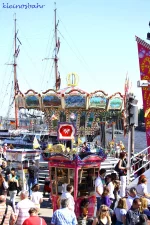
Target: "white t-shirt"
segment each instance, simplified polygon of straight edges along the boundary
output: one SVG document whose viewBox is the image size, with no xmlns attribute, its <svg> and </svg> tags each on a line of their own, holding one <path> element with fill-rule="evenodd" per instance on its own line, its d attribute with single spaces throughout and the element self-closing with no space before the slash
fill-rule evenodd
<svg viewBox="0 0 150 225">
<path fill-rule="evenodd" d="M 137 184 L 136 191 L 137 189 L 137 194 L 142 195 L 147 194 L 148 193 L 147 189 L 147 185 L 143 183 L 138 185 Z"/>
<path fill-rule="evenodd" d="M 131 207 L 134 199 L 139 197 L 135 196 L 134 198 L 129 195 L 127 199 L 126 198 L 127 208 L 128 211 Z"/>
<path fill-rule="evenodd" d="M 116 208 L 115 210 L 115 214 L 118 222 L 119 221 L 122 222 L 122 216 L 127 214 L 127 210 L 125 209 Z"/>
<path fill-rule="evenodd" d="M 101 196 L 97 193 L 96 188 L 97 186 L 98 188 L 98 189 L 101 195 L 102 195 L 104 187 L 103 188 L 103 184 L 102 181 L 100 177 L 97 177 L 96 181 L 95 179 L 95 193 L 96 197 L 100 197 Z"/>
<path fill-rule="evenodd" d="M 44 198 L 43 197 L 42 193 L 37 191 L 38 192 L 32 192 L 31 199 L 31 201 L 35 204 L 40 204 L 40 199 Z"/>
<path fill-rule="evenodd" d="M 113 191 L 114 193 L 114 184 L 112 182 L 108 182 L 110 183 L 106 186 L 108 187 L 110 192 L 109 193 L 109 198 L 115 199 L 114 195 Z"/>
<path fill-rule="evenodd" d="M 68 192 L 63 192 L 61 196 L 61 199 L 69 199 L 69 210 L 70 208 L 73 212 L 74 210 L 75 204 L 73 196 Z"/>
</svg>

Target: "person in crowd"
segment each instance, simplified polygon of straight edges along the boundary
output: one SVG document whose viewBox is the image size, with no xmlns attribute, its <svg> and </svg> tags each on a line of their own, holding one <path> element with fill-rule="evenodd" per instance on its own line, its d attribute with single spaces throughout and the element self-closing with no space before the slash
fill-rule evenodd
<svg viewBox="0 0 150 225">
<path fill-rule="evenodd" d="M 115 181 L 117 180 L 117 176 L 116 173 L 112 173 L 110 176 L 110 181 L 107 185 L 109 189 L 109 197 L 112 202 L 112 205 L 115 199 L 114 193 L 115 185 Z"/>
<path fill-rule="evenodd" d="M 140 222 L 140 214 L 141 214 L 140 212 L 141 202 L 139 198 L 135 198 L 133 201 L 133 203 L 130 210 L 129 209 L 126 215 L 126 225 L 138 225 L 142 224 Z"/>
<path fill-rule="evenodd" d="M 137 198 L 138 198 L 136 188 L 132 187 L 133 188 L 130 188 L 128 197 L 126 201 L 127 201 L 127 209 L 128 211 L 131 207 L 134 199 Z"/>
<path fill-rule="evenodd" d="M 63 192 L 61 196 L 61 199 L 69 199 L 70 203 L 69 204 L 69 209 L 71 209 L 74 213 L 74 209 L 75 205 L 74 199 L 72 195 L 74 189 L 73 186 L 74 185 L 68 184 L 66 190 L 66 192 Z"/>
<path fill-rule="evenodd" d="M 39 225 L 47 225 L 47 224 L 44 219 L 39 217 L 38 214 L 38 209 L 36 208 L 31 208 L 30 207 L 29 212 L 30 217 L 25 220 L 22 225 L 36 225 L 34 224 Z"/>
<path fill-rule="evenodd" d="M 61 206 L 62 208 L 55 211 L 52 217 L 51 224 L 52 225 L 65 225 L 69 224 L 70 225 L 76 225 L 78 224 L 75 213 L 71 210 L 69 208 L 70 200 L 68 199 L 62 199 L 61 202 Z"/>
<path fill-rule="evenodd" d="M 122 141 L 119 141 L 120 150 L 123 151 L 125 150 L 125 147 Z"/>
<path fill-rule="evenodd" d="M 16 178 L 16 174 L 14 170 L 11 170 L 11 177 L 8 182 L 9 189 L 10 201 L 12 201 L 13 205 L 13 209 L 15 210 L 15 200 L 17 193 L 17 188 L 19 187 L 18 180 Z"/>
<path fill-rule="evenodd" d="M 8 193 L 7 189 L 6 191 L 5 189 L 2 194 L 3 195 L 6 197 L 6 205 L 7 205 L 11 206 L 13 210 L 15 209 L 13 209 L 13 205 L 12 200 L 11 202 L 7 195 Z M 15 212 L 16 211 L 14 211 L 14 212 Z"/>
<path fill-rule="evenodd" d="M 109 197 L 109 188 L 106 186 L 105 185 L 101 198 L 101 204 L 105 205 L 109 207 L 110 207 L 110 206 L 112 202 Z"/>
<path fill-rule="evenodd" d="M 0 175 L 0 195 L 2 195 L 4 190 L 7 190 L 8 188 L 8 184 L 5 180 L 5 179 L 1 173 Z"/>
<path fill-rule="evenodd" d="M 111 175 L 109 173 L 108 175 L 106 175 L 105 179 L 105 183 L 108 187 L 108 185 L 111 181 Z"/>
<path fill-rule="evenodd" d="M 11 172 L 9 166 L 8 168 L 7 163 L 8 162 L 4 161 L 2 163 L 1 170 L 2 168 L 2 172 L 0 173 L 4 174 L 5 180 L 8 181 L 9 180 L 10 172 Z"/>
<path fill-rule="evenodd" d="M 148 208 L 148 202 L 146 198 L 142 197 L 141 196 L 140 201 L 141 201 L 140 212 L 146 215 L 147 215 L 147 216 L 150 221 L 150 210 Z"/>
<path fill-rule="evenodd" d="M 118 143 L 116 143 L 115 146 L 116 158 L 119 158 L 120 156 L 120 147 Z"/>
<path fill-rule="evenodd" d="M 114 193 L 113 191 L 114 195 L 114 201 L 112 202 L 111 209 L 117 208 L 116 207 L 120 198 L 120 194 L 119 196 L 120 192 L 120 180 L 118 179 L 117 178 L 114 182 Z"/>
<path fill-rule="evenodd" d="M 137 177 L 141 176 L 145 171 L 145 168 L 143 166 L 137 173 Z"/>
<path fill-rule="evenodd" d="M 10 205 L 6 205 L 6 197 L 4 195 L 0 195 L 0 224 L 9 225 L 14 225 L 16 220 L 16 218 L 12 208 Z"/>
<path fill-rule="evenodd" d="M 126 219 L 127 209 L 126 198 L 120 198 L 117 206 L 115 209 L 115 212 L 114 210 L 116 217 L 116 225 L 125 225 Z"/>
<path fill-rule="evenodd" d="M 126 193 L 126 180 L 127 170 L 126 155 L 127 155 L 126 152 L 121 152 L 120 155 L 120 159 L 118 165 L 119 172 L 120 182 L 121 180 L 120 195 L 121 197 L 125 197 Z"/>
<path fill-rule="evenodd" d="M 35 162 L 33 159 L 32 164 L 32 165 L 28 167 L 28 171 L 29 175 L 28 181 L 29 193 L 29 198 L 31 196 L 32 192 L 32 190 L 31 189 L 33 185 L 37 184 L 38 174 L 38 168 L 35 164 Z"/>
<path fill-rule="evenodd" d="M 105 186 L 103 179 L 104 181 L 105 174 L 106 176 L 106 171 L 105 169 L 101 169 L 99 172 L 99 176 L 96 178 L 95 183 L 95 190 L 97 201 L 97 211 L 99 210 L 101 203 L 101 198 L 104 188 L 104 184 Z"/>
<path fill-rule="evenodd" d="M 0 154 L 1 158 L 4 158 L 3 151 L 3 149 L 1 145 L 0 148 Z"/>
<path fill-rule="evenodd" d="M 82 148 L 82 152 L 89 152 L 90 151 L 88 146 L 87 142 L 84 142 Z"/>
<path fill-rule="evenodd" d="M 98 213 L 97 217 L 95 218 L 92 224 L 93 225 L 111 225 L 111 218 L 110 216 L 108 207 L 105 205 L 101 205 L 99 210 Z"/>
<path fill-rule="evenodd" d="M 15 212 L 17 217 L 16 225 L 21 225 L 24 221 L 26 219 L 29 217 L 29 213 L 28 212 L 30 208 L 34 207 L 34 203 L 30 200 L 28 198 L 28 191 L 21 191 L 20 193 L 20 197 L 21 201 L 17 203 Z"/>
<path fill-rule="evenodd" d="M 3 147 L 3 154 L 5 161 L 6 159 L 6 155 L 7 147 L 7 143 L 5 143 Z"/>
<path fill-rule="evenodd" d="M 137 188 L 136 186 L 137 193 L 138 195 L 146 197 L 150 197 L 150 193 L 148 193 L 147 186 L 147 178 L 145 176 L 141 175 L 139 178 Z"/>
<path fill-rule="evenodd" d="M 43 201 L 43 196 L 41 192 L 39 192 L 40 186 L 37 184 L 36 184 L 32 187 L 32 191 L 31 198 L 30 197 L 31 201 L 36 205 L 34 206 L 38 209 L 38 213 L 40 210 L 40 205 Z"/>
</svg>

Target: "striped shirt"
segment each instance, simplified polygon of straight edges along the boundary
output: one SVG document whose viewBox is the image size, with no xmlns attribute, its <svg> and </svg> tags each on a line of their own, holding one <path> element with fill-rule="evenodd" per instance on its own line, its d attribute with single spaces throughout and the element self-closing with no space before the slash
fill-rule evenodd
<svg viewBox="0 0 150 225">
<path fill-rule="evenodd" d="M 9 225 L 9 221 L 11 216 L 15 217 L 14 216 L 14 213 L 12 207 L 8 205 L 8 209 L 7 212 L 3 225 Z M 6 209 L 6 204 L 0 204 L 0 224 L 1 224 L 3 217 L 4 214 Z"/>
<path fill-rule="evenodd" d="M 25 200 L 21 200 L 16 206 L 16 213 L 18 217 L 17 220 L 16 225 L 22 225 L 25 219 L 29 218 L 29 214 L 28 212 L 30 208 L 34 207 L 34 203 L 28 199 L 23 199 Z"/>
</svg>

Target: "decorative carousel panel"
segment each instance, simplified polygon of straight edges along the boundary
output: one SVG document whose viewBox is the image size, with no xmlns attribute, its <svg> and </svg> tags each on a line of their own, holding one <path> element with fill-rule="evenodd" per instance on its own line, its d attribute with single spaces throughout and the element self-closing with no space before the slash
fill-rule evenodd
<svg viewBox="0 0 150 225">
<path fill-rule="evenodd" d="M 65 96 L 65 108 L 85 108 L 86 106 L 86 97 L 82 95 L 67 95 L 69 96 Z"/>
<path fill-rule="evenodd" d="M 25 108 L 25 100 L 23 96 L 17 96 L 15 100 L 17 104 L 17 107 L 21 109 L 21 108 Z"/>
<path fill-rule="evenodd" d="M 106 109 L 108 99 L 107 101 L 107 98 L 104 96 L 93 96 L 89 98 L 89 108 L 93 108 Z"/>
<path fill-rule="evenodd" d="M 87 127 L 90 128 L 92 127 L 92 124 L 94 120 L 95 115 L 94 112 L 91 112 L 89 115 L 87 123 Z"/>
<path fill-rule="evenodd" d="M 40 108 L 40 100 L 39 96 L 35 95 L 29 95 L 25 97 L 26 107 L 29 108 Z"/>
<path fill-rule="evenodd" d="M 45 95 L 47 96 L 43 96 L 42 99 L 42 103 L 43 107 L 61 107 L 61 99 L 55 95 Z"/>
<path fill-rule="evenodd" d="M 109 98 L 108 106 L 108 110 L 121 110 L 123 105 L 123 99 L 119 97 L 114 97 L 110 99 Z"/>
</svg>

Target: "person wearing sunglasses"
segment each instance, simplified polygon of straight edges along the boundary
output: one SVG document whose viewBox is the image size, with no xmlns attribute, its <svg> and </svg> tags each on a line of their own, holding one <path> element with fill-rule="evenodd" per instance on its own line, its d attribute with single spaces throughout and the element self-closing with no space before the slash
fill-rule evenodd
<svg viewBox="0 0 150 225">
<path fill-rule="evenodd" d="M 109 208 L 105 205 L 101 205 L 99 210 L 98 213 L 97 217 L 95 218 L 92 224 L 93 225 L 111 225 L 111 219 L 109 211 Z"/>
</svg>

